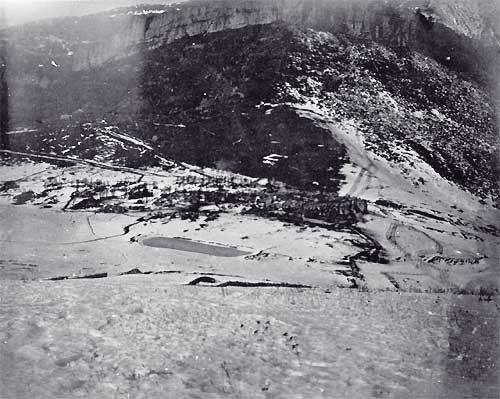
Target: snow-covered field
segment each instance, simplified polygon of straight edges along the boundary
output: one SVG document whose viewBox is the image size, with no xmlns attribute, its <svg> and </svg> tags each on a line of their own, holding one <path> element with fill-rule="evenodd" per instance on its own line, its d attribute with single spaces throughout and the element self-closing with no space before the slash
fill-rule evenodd
<svg viewBox="0 0 500 399">
<path fill-rule="evenodd" d="M 202 227 L 207 222 L 174 219 L 167 223 L 153 220 L 133 226 L 127 234 L 123 234 L 123 228 L 137 221 L 129 215 L 97 214 L 78 212 L 64 212 L 27 206 L 2 205 L 0 211 L 3 226 L 0 234 L 1 262 L 0 266 L 3 278 L 45 278 L 76 275 L 80 276 L 104 272 L 115 275 L 137 268 L 144 272 L 178 271 L 183 273 L 172 273 L 172 279 L 177 282 L 187 283 L 196 277 L 192 274 L 217 273 L 220 281 L 233 280 L 272 281 L 328 287 L 346 283 L 345 278 L 334 271 L 343 268 L 335 263 L 356 251 L 347 240 L 355 238 L 348 234 L 294 226 L 286 226 L 282 223 L 249 216 L 224 215 Z M 250 254 L 242 257 L 220 257 L 188 252 L 149 247 L 141 244 L 141 236 L 180 237 L 208 243 L 238 248 Z M 130 241 L 133 236 L 137 240 Z"/>
<path fill-rule="evenodd" d="M 498 295 L 455 295 L 444 291 L 462 289 L 469 294 L 496 287 L 498 243 L 492 235 L 476 226 L 488 225 L 487 213 L 462 213 L 466 204 L 448 203 L 442 195 L 430 208 L 419 206 L 417 190 L 399 197 L 405 208 L 397 208 L 376 201 L 396 190 L 385 181 L 360 176 L 359 163 L 352 163 L 352 178 L 347 178 L 346 188 L 370 199 L 369 213 L 358 227 L 383 247 L 388 264 L 357 260 L 362 277 L 356 280 L 361 290 L 349 289 L 349 260 L 367 245 L 360 234 L 318 226 L 298 225 L 242 213 L 239 206 L 220 206 L 216 219 L 202 213 L 195 219 L 176 217 L 155 204 L 161 193 L 196 190 L 197 178 L 225 177 L 223 172 L 204 170 L 204 177 L 189 169 L 158 170 L 152 169 L 130 173 L 85 165 L 60 168 L 49 164 L 25 162 L 0 166 L 3 183 L 11 181 L 0 197 L 0 310 L 0 383 L 3 398 L 221 398 L 372 398 L 498 398 Z M 71 210 L 75 191 L 99 181 L 108 184 L 146 184 L 153 196 L 135 200 L 118 191 L 112 193 L 128 211 L 121 214 Z M 240 250 L 241 256 L 228 257 L 146 246 L 143 239 L 150 237 L 173 237 Z M 234 175 L 232 190 L 258 190 L 259 183 Z M 139 200 L 142 210 L 132 210 Z"/>
<path fill-rule="evenodd" d="M 217 209 L 217 217 L 201 213 L 197 218 L 172 217 L 172 213 L 159 200 L 165 192 L 172 193 L 197 191 L 201 180 L 205 190 L 212 190 L 210 180 L 225 177 L 223 172 L 205 170 L 203 177 L 188 169 L 175 169 L 168 171 L 153 169 L 132 173 L 81 165 L 63 168 L 41 163 L 21 163 L 1 166 L 3 180 L 16 183 L 2 192 L 0 209 L 2 224 L 0 235 L 2 278 L 43 278 L 100 273 L 115 275 L 137 268 L 143 272 L 178 271 L 185 273 L 215 273 L 231 278 L 326 287 L 350 285 L 343 270 L 349 269 L 348 259 L 363 249 L 364 239 L 353 232 L 308 225 L 298 225 L 242 213 L 239 206 L 212 205 L 201 209 Z M 353 156 L 353 171 L 364 162 L 369 162 L 374 170 L 364 173 L 359 168 L 352 178 L 346 170 L 346 191 L 355 186 L 356 195 L 368 197 L 370 212 L 358 226 L 381 245 L 390 263 L 384 264 L 357 261 L 365 278 L 358 283 L 368 288 L 412 290 L 497 288 L 499 242 L 487 229 L 488 223 L 494 223 L 495 211 L 487 206 L 481 207 L 471 195 L 467 202 L 453 187 L 433 200 L 428 190 L 405 186 L 404 181 L 389 180 L 390 169 L 378 159 L 363 161 Z M 143 246 L 143 239 L 148 237 L 175 237 L 205 243 L 237 248 L 249 254 L 245 256 L 225 258 L 189 252 Z M 96 196 L 106 196 L 126 213 L 97 213 L 99 204 L 89 206 L 94 212 L 72 210 L 67 206 L 77 204 L 89 186 L 99 191 L 103 184 L 110 188 L 105 195 L 97 191 Z M 259 185 L 244 176 L 234 175 L 228 191 L 259 190 Z M 150 191 L 146 197 L 137 199 L 127 196 L 127 190 L 142 185 Z M 13 205 L 23 193 L 32 192 L 26 205 Z M 387 204 L 378 201 L 385 198 L 395 201 Z M 477 205 L 473 214 L 470 208 L 474 201 Z"/>
<path fill-rule="evenodd" d="M 498 398 L 498 369 L 493 351 L 498 337 L 498 302 L 478 302 L 478 298 L 428 294 L 400 294 L 392 292 L 365 293 L 353 290 L 300 290 L 285 288 L 251 288 L 180 287 L 171 284 L 170 276 L 126 276 L 107 279 L 52 282 L 3 282 L 0 327 L 3 398 L 165 398 L 305 398 Z"/>
</svg>

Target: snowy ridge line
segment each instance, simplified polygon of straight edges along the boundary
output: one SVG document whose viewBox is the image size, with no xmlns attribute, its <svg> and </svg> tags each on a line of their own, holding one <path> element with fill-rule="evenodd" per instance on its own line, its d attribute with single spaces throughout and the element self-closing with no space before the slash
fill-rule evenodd
<svg viewBox="0 0 500 399">
<path fill-rule="evenodd" d="M 19 134 L 30 133 L 36 132 L 39 130 L 35 129 L 23 128 L 22 129 L 7 131 L 6 134 L 9 135 Z"/>
<path fill-rule="evenodd" d="M 200 171 L 198 167 L 182 162 L 176 162 L 176 166 L 177 165 L 185 169 L 198 174 L 205 177 L 210 178 L 214 177 L 205 173 Z"/>
<path fill-rule="evenodd" d="M 38 154 L 34 153 L 30 153 L 20 152 L 8 150 L 0 150 L 0 153 L 15 155 L 25 156 L 35 158 L 54 160 L 74 163 L 87 164 L 105 169 L 126 172 L 139 175 L 149 175 L 161 177 L 169 177 L 166 175 L 160 174 L 144 170 L 139 170 L 132 168 L 121 166 L 117 166 L 111 165 L 96 161 L 84 159 L 73 157 L 63 157 L 51 155 L 40 153 Z"/>
<path fill-rule="evenodd" d="M 152 151 L 154 151 L 154 149 L 143 141 L 137 138 L 130 137 L 130 136 L 119 133 L 113 132 L 109 129 L 105 129 L 105 130 L 100 132 L 112 137 L 130 142 L 131 143 L 138 145 Z M 172 161 L 167 161 L 165 158 L 165 162 L 170 162 Z"/>
<path fill-rule="evenodd" d="M 124 140 L 130 143 L 137 145 L 146 149 L 153 152 L 154 157 L 164 163 L 168 166 L 178 166 L 191 171 L 205 177 L 209 178 L 213 176 L 211 176 L 202 172 L 197 167 L 185 163 L 167 159 L 159 155 L 152 146 L 137 138 L 129 136 L 124 134 L 113 132 L 109 130 L 103 130 L 102 133 L 118 139 Z"/>
</svg>

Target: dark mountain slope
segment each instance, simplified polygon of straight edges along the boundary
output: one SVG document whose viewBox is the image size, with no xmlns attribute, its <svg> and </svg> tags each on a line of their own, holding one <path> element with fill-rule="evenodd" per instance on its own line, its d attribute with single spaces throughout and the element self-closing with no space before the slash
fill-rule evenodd
<svg viewBox="0 0 500 399">
<path fill-rule="evenodd" d="M 274 40 L 260 33 L 259 38 L 248 38 L 249 43 L 239 40 L 237 46 L 231 46 L 231 38 L 212 39 L 206 48 L 190 49 L 190 42 L 183 45 L 187 52 L 183 58 L 173 62 L 168 55 L 162 64 L 169 65 L 168 71 L 156 70 L 148 76 L 166 76 L 167 81 L 159 86 L 186 94 L 186 100 L 196 102 L 185 106 L 193 114 L 223 115 L 231 101 L 241 102 L 239 95 L 256 105 L 262 102 L 278 103 L 285 102 L 297 102 L 296 96 L 290 94 L 294 88 L 299 94 L 298 102 L 307 102 L 316 97 L 323 107 L 330 108 L 337 120 L 356 119 L 367 134 L 367 143 L 379 153 L 394 158 L 398 142 L 412 148 L 442 175 L 471 189 L 485 193 L 495 193 L 498 173 L 496 144 L 498 123 L 494 105 L 481 87 L 452 73 L 445 67 L 416 53 L 406 52 L 397 53 L 375 44 L 360 42 L 341 36 L 322 37 L 313 33 L 297 34 L 272 33 Z M 143 92 L 148 100 L 160 98 L 159 102 L 150 104 L 148 110 L 162 110 L 163 117 L 175 117 L 176 110 L 169 106 L 164 91 L 158 92 L 153 83 Z M 186 59 L 203 69 L 202 76 L 191 70 L 192 79 L 172 76 L 177 64 L 184 71 L 182 64 Z M 227 97 L 217 86 L 207 87 L 208 82 L 220 82 L 225 79 Z M 179 54 L 183 44 L 181 40 L 177 45 L 161 54 Z M 383 92 L 388 93 L 395 105 L 394 110 L 379 96 Z M 220 54 L 229 65 L 223 66 L 217 56 L 208 57 L 204 54 Z M 181 111 L 184 120 L 192 119 Z M 266 44 L 254 44 L 257 39 Z M 218 73 L 223 67 L 226 72 Z"/>
<path fill-rule="evenodd" d="M 34 87 L 30 93 L 41 110 L 41 118 L 53 122 L 42 129 L 48 133 L 69 123 L 65 120 L 57 121 L 59 115 L 71 114 L 74 109 L 83 109 L 74 116 L 82 121 L 102 118 L 128 132 L 154 143 L 161 155 L 204 166 L 218 166 L 253 176 L 268 176 L 302 187 L 321 186 L 331 191 L 338 189 L 339 170 L 345 159 L 345 149 L 326 131 L 314 126 L 308 120 L 298 117 L 288 106 L 282 106 L 277 112 L 270 114 L 256 106 L 275 97 L 275 90 L 288 66 L 288 54 L 296 44 L 292 31 L 282 25 L 252 27 L 210 35 L 183 39 L 154 50 L 148 50 L 117 62 L 108 64 L 91 72 L 62 73 L 46 93 Z M 67 102 L 60 102 L 60 98 L 68 98 Z"/>
<path fill-rule="evenodd" d="M 329 132 L 298 116 L 294 110 L 297 105 L 311 104 L 324 110 L 337 122 L 353 120 L 364 134 L 367 148 L 393 161 L 401 161 L 400 148 L 415 152 L 442 176 L 478 194 L 496 197 L 498 193 L 497 136 L 498 122 L 494 102 L 485 88 L 473 80 L 468 80 L 430 58 L 407 49 L 392 49 L 350 36 L 326 34 L 297 30 L 281 24 L 251 26 L 236 30 L 183 38 L 154 49 L 145 45 L 140 52 L 91 70 L 74 72 L 53 67 L 50 87 L 40 88 L 40 84 L 25 85 L 20 97 L 18 117 L 26 124 L 41 125 L 35 121 L 50 121 L 49 130 L 68 123 L 69 116 L 75 121 L 90 121 L 102 119 L 152 143 L 165 156 L 201 165 L 222 167 L 254 176 L 274 177 L 302 187 L 319 185 L 334 191 L 338 185 L 339 171 L 345 160 L 345 151 Z"/>
<path fill-rule="evenodd" d="M 155 141 L 161 151 L 175 158 L 179 157 L 193 163 L 209 165 L 223 165 L 236 171 L 254 176 L 270 176 L 306 187 L 315 183 L 329 189 L 336 189 L 337 172 L 344 156 L 344 150 L 328 132 L 314 126 L 307 120 L 298 117 L 290 107 L 283 105 L 271 114 L 258 105 L 273 101 L 276 97 L 276 89 L 286 76 L 289 65 L 288 55 L 297 45 L 293 32 L 284 26 L 278 25 L 250 27 L 223 33 L 184 39 L 145 54 L 145 62 L 142 88 L 143 108 L 138 119 L 140 124 L 138 132 L 149 132 L 149 138 Z M 168 124 L 184 124 L 184 128 L 168 127 Z M 265 157 L 276 153 L 275 160 L 270 160 Z"/>
<path fill-rule="evenodd" d="M 236 147 L 219 143 L 205 148 L 226 148 L 226 157 L 243 147 L 245 152 L 252 148 L 245 130 L 261 144 L 266 144 L 265 134 L 255 134 L 262 120 L 279 118 L 261 130 L 271 129 L 289 118 L 274 112 L 270 114 L 255 110 L 255 106 L 261 103 L 297 102 L 289 88 L 296 89 L 303 104 L 315 96 L 323 107 L 331 108 L 337 120 L 356 119 L 367 134 L 368 145 L 390 158 L 396 156 L 394 149 L 403 144 L 414 150 L 443 176 L 483 194 L 495 192 L 498 173 L 496 145 L 498 124 L 494 107 L 485 91 L 472 82 L 464 80 L 436 62 L 412 52 L 395 52 L 375 44 L 354 41 L 348 37 L 336 36 L 322 37 L 311 32 L 300 33 L 279 26 L 248 29 L 183 40 L 146 54 L 143 85 L 144 109 L 139 120 L 153 123 L 184 123 L 195 120 L 217 136 L 226 138 L 227 144 L 241 140 Z M 290 154 L 283 142 L 294 142 L 293 134 L 298 126 L 287 126 L 288 141 L 280 136 L 276 152 Z M 209 132 L 187 130 L 188 136 L 202 143 L 202 148 L 212 140 Z M 170 139 L 164 133 L 157 135 L 162 147 L 176 141 L 177 133 Z M 380 96 L 383 91 L 389 95 L 398 110 L 391 110 Z M 157 131 L 166 132 L 160 127 Z"/>
</svg>

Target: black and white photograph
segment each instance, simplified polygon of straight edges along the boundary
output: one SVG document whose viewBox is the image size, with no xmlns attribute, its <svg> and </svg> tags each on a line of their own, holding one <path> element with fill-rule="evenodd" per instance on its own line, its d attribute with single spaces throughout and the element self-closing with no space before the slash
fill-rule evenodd
<svg viewBox="0 0 500 399">
<path fill-rule="evenodd" d="M 500 399 L 500 0 L 0 0 L 0 399 Z"/>
</svg>

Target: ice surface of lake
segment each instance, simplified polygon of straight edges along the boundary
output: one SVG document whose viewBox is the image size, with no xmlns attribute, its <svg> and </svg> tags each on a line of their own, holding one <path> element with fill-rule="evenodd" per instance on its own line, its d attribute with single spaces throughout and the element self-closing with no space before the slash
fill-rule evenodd
<svg viewBox="0 0 500 399">
<path fill-rule="evenodd" d="M 149 237 L 142 240 L 142 245 L 158 248 L 172 249 L 181 251 L 192 252 L 222 257 L 235 257 L 249 254 L 249 252 L 242 251 L 232 247 L 225 247 L 217 245 L 201 243 L 199 242 L 181 238 L 159 237 Z"/>
</svg>

